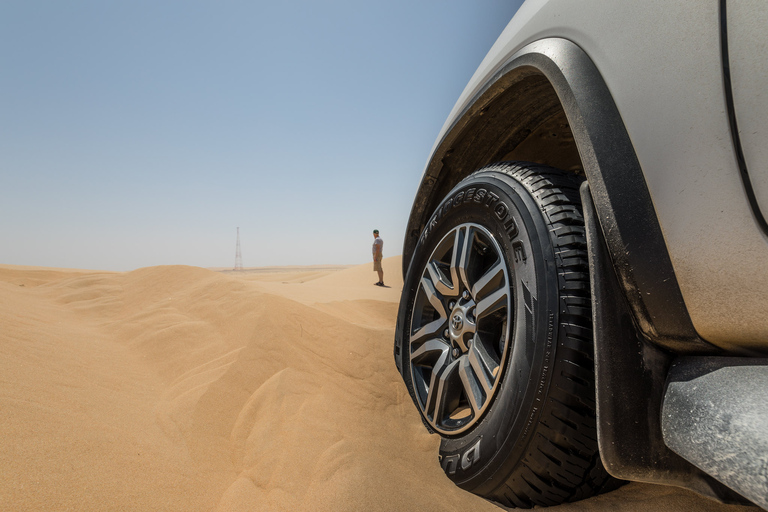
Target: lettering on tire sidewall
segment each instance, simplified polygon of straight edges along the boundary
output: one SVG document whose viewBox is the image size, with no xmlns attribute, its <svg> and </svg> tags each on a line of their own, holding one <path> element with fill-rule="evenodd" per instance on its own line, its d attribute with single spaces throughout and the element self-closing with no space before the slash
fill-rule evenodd
<svg viewBox="0 0 768 512">
<path fill-rule="evenodd" d="M 479 436 L 476 441 L 472 442 L 469 446 L 459 453 L 448 455 L 439 455 L 441 465 L 445 473 L 449 476 L 454 476 L 459 469 L 463 472 L 466 472 L 479 463 L 481 459 L 481 448 L 482 436 Z"/>
<path fill-rule="evenodd" d="M 519 234 L 519 228 L 513 214 L 515 207 L 509 205 L 507 201 L 489 187 L 484 185 L 472 186 L 468 186 L 452 194 L 442 202 L 427 224 L 421 235 L 419 243 L 422 247 L 428 237 L 438 225 L 440 220 L 456 208 L 466 205 L 473 205 L 485 207 L 489 210 L 489 214 L 500 222 L 510 242 L 514 240 Z M 526 250 L 521 240 L 515 249 L 515 258 L 527 259 Z"/>
</svg>

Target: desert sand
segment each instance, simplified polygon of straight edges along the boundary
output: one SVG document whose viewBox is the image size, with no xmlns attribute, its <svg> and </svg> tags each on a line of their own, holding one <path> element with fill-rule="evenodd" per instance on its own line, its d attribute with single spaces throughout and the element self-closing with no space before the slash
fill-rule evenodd
<svg viewBox="0 0 768 512">
<path fill-rule="evenodd" d="M 306 510 L 351 511 L 499 511 L 498 507 L 453 486 L 437 465 L 438 437 L 427 434 L 395 368 L 391 352 L 397 305 L 402 285 L 399 257 L 384 259 L 386 288 L 373 286 L 376 277 L 370 266 L 267 269 L 230 273 L 185 266 L 150 267 L 126 273 L 0 266 L 0 511 L 287 511 Z M 552 509 L 563 511 L 739 511 L 756 509 L 721 505 L 681 489 L 632 483 L 609 494 Z"/>
</svg>

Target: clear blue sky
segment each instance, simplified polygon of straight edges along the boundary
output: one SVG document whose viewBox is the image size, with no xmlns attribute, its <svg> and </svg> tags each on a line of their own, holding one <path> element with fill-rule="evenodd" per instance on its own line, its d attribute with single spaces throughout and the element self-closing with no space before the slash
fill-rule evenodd
<svg viewBox="0 0 768 512">
<path fill-rule="evenodd" d="M 244 266 L 363 263 L 370 259 L 371 229 L 380 228 L 387 256 L 400 255 L 407 216 L 429 152 L 444 121 L 469 78 L 519 6 L 521 0 L 259 1 L 203 1 L 3 0 L 0 9 L 0 263 L 9 264 L 119 270 L 166 264 L 225 267 L 234 265 L 236 229 L 239 225 Z"/>
</svg>

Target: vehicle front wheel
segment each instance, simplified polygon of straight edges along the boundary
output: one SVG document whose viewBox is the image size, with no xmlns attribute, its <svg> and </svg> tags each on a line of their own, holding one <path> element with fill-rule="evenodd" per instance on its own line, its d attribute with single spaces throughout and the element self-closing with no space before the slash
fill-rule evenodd
<svg viewBox="0 0 768 512">
<path fill-rule="evenodd" d="M 421 235 L 407 273 L 398 320 L 400 347 L 395 351 L 406 385 L 428 429 L 442 436 L 439 458 L 446 475 L 460 487 L 510 507 L 552 505 L 592 496 L 611 480 L 601 464 L 597 446 L 589 274 L 585 235 L 578 190 L 582 179 L 552 168 L 526 163 L 500 163 L 481 169 L 458 184 L 440 204 Z"/>
</svg>

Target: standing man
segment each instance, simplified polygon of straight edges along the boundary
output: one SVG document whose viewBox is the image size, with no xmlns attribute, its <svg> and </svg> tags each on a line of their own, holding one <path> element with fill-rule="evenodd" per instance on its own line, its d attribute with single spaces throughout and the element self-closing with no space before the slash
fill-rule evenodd
<svg viewBox="0 0 768 512">
<path fill-rule="evenodd" d="M 381 264 L 383 252 L 383 239 L 379 237 L 379 231 L 375 228 L 373 231 L 374 240 L 372 248 L 373 260 L 373 269 L 378 273 L 379 281 L 374 285 L 380 286 L 384 286 L 383 277 L 383 269 Z"/>
</svg>

